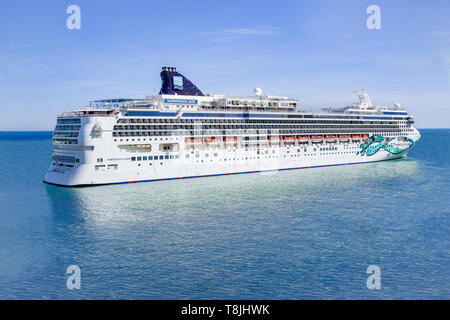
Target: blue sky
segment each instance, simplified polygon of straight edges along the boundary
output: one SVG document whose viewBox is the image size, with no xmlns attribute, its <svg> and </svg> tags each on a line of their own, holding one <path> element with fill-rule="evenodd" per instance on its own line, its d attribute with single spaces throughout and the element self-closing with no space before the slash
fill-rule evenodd
<svg viewBox="0 0 450 320">
<path fill-rule="evenodd" d="M 204 92 L 250 96 L 254 87 L 261 87 L 264 93 L 298 98 L 307 109 L 344 105 L 355 101 L 354 88 L 366 88 L 375 104 L 392 105 L 397 102 L 414 114 L 418 127 L 450 127 L 450 1 L 348 1 L 344 0 L 328 1 L 143 1 L 81 0 L 29 1 L 18 0 L 0 3 L 0 130 L 52 130 L 58 113 L 85 106 L 89 100 L 111 97 L 141 97 L 158 92 L 160 87 L 159 71 L 162 65 L 175 66 Z M 69 30 L 66 26 L 66 8 L 73 3 L 81 8 L 81 30 Z M 370 30 L 366 27 L 367 7 L 373 3 L 381 8 L 381 30 Z"/>
</svg>

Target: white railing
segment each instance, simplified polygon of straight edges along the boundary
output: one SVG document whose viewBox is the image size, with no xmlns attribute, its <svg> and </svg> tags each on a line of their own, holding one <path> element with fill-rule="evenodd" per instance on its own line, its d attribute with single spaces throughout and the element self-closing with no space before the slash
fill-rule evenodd
<svg viewBox="0 0 450 320">
<path fill-rule="evenodd" d="M 153 101 L 151 101 L 147 99 L 132 99 L 124 98 L 122 99 L 110 99 L 90 101 L 88 107 L 90 109 L 115 109 L 120 108 L 118 109 L 128 108 L 129 106 L 134 107 L 134 106 L 143 108 L 145 106 L 153 105 Z"/>
</svg>

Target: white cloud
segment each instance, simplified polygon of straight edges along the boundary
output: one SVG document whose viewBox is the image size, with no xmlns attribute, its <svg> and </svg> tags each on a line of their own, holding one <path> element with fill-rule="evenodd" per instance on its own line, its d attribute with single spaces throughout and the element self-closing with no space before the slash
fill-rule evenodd
<svg viewBox="0 0 450 320">
<path fill-rule="evenodd" d="M 257 27 L 250 27 L 232 28 L 228 28 L 215 31 L 207 31 L 195 33 L 196 37 L 197 36 L 209 37 L 211 40 L 220 42 L 225 41 L 231 41 L 239 39 L 243 37 L 252 36 L 266 36 L 278 34 L 280 33 L 282 29 L 278 27 L 270 26 L 259 26 Z"/>
</svg>

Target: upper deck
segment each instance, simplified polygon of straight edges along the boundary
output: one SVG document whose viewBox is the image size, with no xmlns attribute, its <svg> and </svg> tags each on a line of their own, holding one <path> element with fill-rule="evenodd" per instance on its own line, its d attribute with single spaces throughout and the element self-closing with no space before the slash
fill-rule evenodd
<svg viewBox="0 0 450 320">
<path fill-rule="evenodd" d="M 373 116 L 377 118 L 384 115 L 397 116 L 408 116 L 407 112 L 397 104 L 390 108 L 383 106 L 374 106 L 365 90 L 357 91 L 359 102 L 342 108 L 325 108 L 318 112 L 306 111 L 300 107 L 297 99 L 279 96 L 262 95 L 261 89 L 255 88 L 253 96 L 229 96 L 218 94 L 204 94 L 190 81 L 171 67 L 164 67 L 161 73 L 162 85 L 160 92 L 156 95 L 148 96 L 144 99 L 123 98 L 105 99 L 92 101 L 83 109 L 61 114 L 58 118 L 77 117 L 111 117 L 121 113 L 125 113 L 139 110 L 143 111 L 176 112 L 174 113 L 196 112 L 200 114 L 209 111 L 237 113 L 237 112 L 273 115 L 283 113 L 290 115 L 286 117 L 304 117 L 300 115 L 310 114 L 315 118 L 327 117 L 346 118 L 354 118 L 351 116 Z"/>
</svg>

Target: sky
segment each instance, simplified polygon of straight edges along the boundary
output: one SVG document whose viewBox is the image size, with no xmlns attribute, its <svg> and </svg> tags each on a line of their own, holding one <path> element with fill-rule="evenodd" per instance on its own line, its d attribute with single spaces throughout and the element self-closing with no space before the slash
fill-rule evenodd
<svg viewBox="0 0 450 320">
<path fill-rule="evenodd" d="M 32 1 L 16 0 L 0 3 L 0 131 L 53 130 L 58 113 L 85 107 L 90 100 L 117 97 L 141 98 L 159 92 L 161 82 L 159 74 L 162 66 L 173 66 L 193 82 L 205 93 L 237 95 L 252 95 L 255 87 L 261 88 L 264 94 L 286 96 L 299 99 L 302 108 L 317 110 L 324 107 L 340 107 L 357 101 L 354 89 L 366 88 L 374 104 L 391 106 L 396 102 L 414 115 L 418 128 L 450 128 L 450 0 L 412 1 L 350 0 L 286 1 L 212 0 L 206 1 L 64 0 Z M 71 5 L 79 6 L 81 13 L 81 29 L 68 29 L 66 23 L 70 15 L 65 10 Z M 368 29 L 366 21 L 371 15 L 366 12 L 369 5 L 377 5 L 380 9 L 381 29 Z"/>
</svg>

